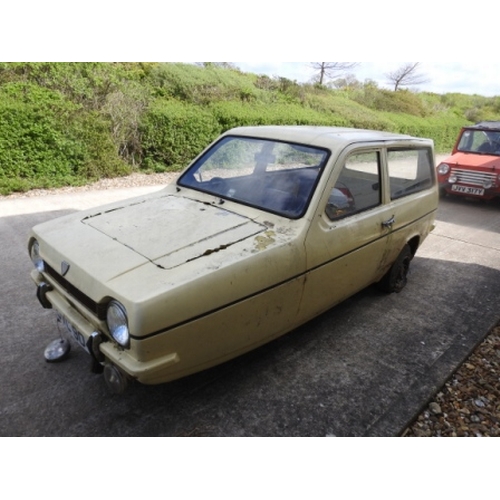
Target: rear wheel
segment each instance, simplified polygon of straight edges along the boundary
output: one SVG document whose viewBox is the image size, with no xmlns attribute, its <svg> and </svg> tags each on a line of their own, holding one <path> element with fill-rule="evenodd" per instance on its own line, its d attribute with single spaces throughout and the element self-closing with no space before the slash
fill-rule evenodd
<svg viewBox="0 0 500 500">
<path fill-rule="evenodd" d="M 413 257 L 412 252 L 408 244 L 405 246 L 387 273 L 377 285 L 379 289 L 387 293 L 399 293 L 403 290 L 407 283 L 407 279 L 410 263 Z"/>
</svg>

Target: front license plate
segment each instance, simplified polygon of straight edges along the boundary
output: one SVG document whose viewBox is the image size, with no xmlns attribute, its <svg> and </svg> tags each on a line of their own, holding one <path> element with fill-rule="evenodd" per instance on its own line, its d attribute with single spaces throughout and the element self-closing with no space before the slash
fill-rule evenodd
<svg viewBox="0 0 500 500">
<path fill-rule="evenodd" d="M 80 346 L 89 354 L 86 344 L 84 336 L 64 317 L 58 313 L 57 320 L 58 324 L 62 325 L 62 326 L 67 332 L 78 344 Z"/>
<path fill-rule="evenodd" d="M 477 196 L 482 196 L 485 194 L 485 190 L 480 188 L 467 187 L 465 186 L 453 185 L 452 187 L 452 191 L 465 194 Z"/>
</svg>

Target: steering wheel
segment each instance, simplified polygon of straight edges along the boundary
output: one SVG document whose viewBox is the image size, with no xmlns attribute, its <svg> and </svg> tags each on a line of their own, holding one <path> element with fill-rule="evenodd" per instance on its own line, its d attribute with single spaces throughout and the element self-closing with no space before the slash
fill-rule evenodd
<svg viewBox="0 0 500 500">
<path fill-rule="evenodd" d="M 222 195 L 227 193 L 228 191 L 228 185 L 226 180 L 220 177 L 215 177 L 210 180 L 209 185 L 210 189 L 214 191 L 216 193 Z"/>
</svg>

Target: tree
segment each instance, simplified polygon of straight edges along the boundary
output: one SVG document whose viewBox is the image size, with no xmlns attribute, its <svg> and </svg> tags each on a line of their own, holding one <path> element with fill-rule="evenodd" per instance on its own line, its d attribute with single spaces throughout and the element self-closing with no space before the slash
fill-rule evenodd
<svg viewBox="0 0 500 500">
<path fill-rule="evenodd" d="M 388 80 L 394 87 L 394 91 L 398 91 L 401 87 L 406 86 L 410 86 L 419 85 L 425 83 L 429 81 L 425 75 L 418 72 L 418 70 L 420 65 L 419 61 L 414 63 L 406 63 L 399 68 L 395 71 L 385 75 Z"/>
<path fill-rule="evenodd" d="M 357 66 L 360 63 L 352 62 L 311 62 L 311 66 L 315 71 L 314 81 L 320 85 L 324 84 L 326 78 L 332 79 L 338 76 L 344 72 Z"/>
<path fill-rule="evenodd" d="M 338 78 L 331 82 L 330 82 L 329 86 L 338 89 L 346 89 L 359 88 L 363 85 L 360 81 L 358 81 L 354 74 L 346 74 Z"/>
</svg>

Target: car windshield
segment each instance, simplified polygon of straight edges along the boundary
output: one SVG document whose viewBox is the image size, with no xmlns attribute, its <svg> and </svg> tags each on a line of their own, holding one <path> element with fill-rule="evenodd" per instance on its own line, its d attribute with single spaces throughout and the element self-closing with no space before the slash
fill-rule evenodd
<svg viewBox="0 0 500 500">
<path fill-rule="evenodd" d="M 324 149 L 272 140 L 233 136 L 226 136 L 212 147 L 187 170 L 178 181 L 179 185 L 214 195 L 223 199 L 234 201 L 294 219 L 302 217 L 306 210 L 325 164 L 330 153 Z"/>
<path fill-rule="evenodd" d="M 500 131 L 496 130 L 475 130 L 467 129 L 462 134 L 458 147 L 459 152 L 495 155 L 500 156 Z"/>
</svg>

